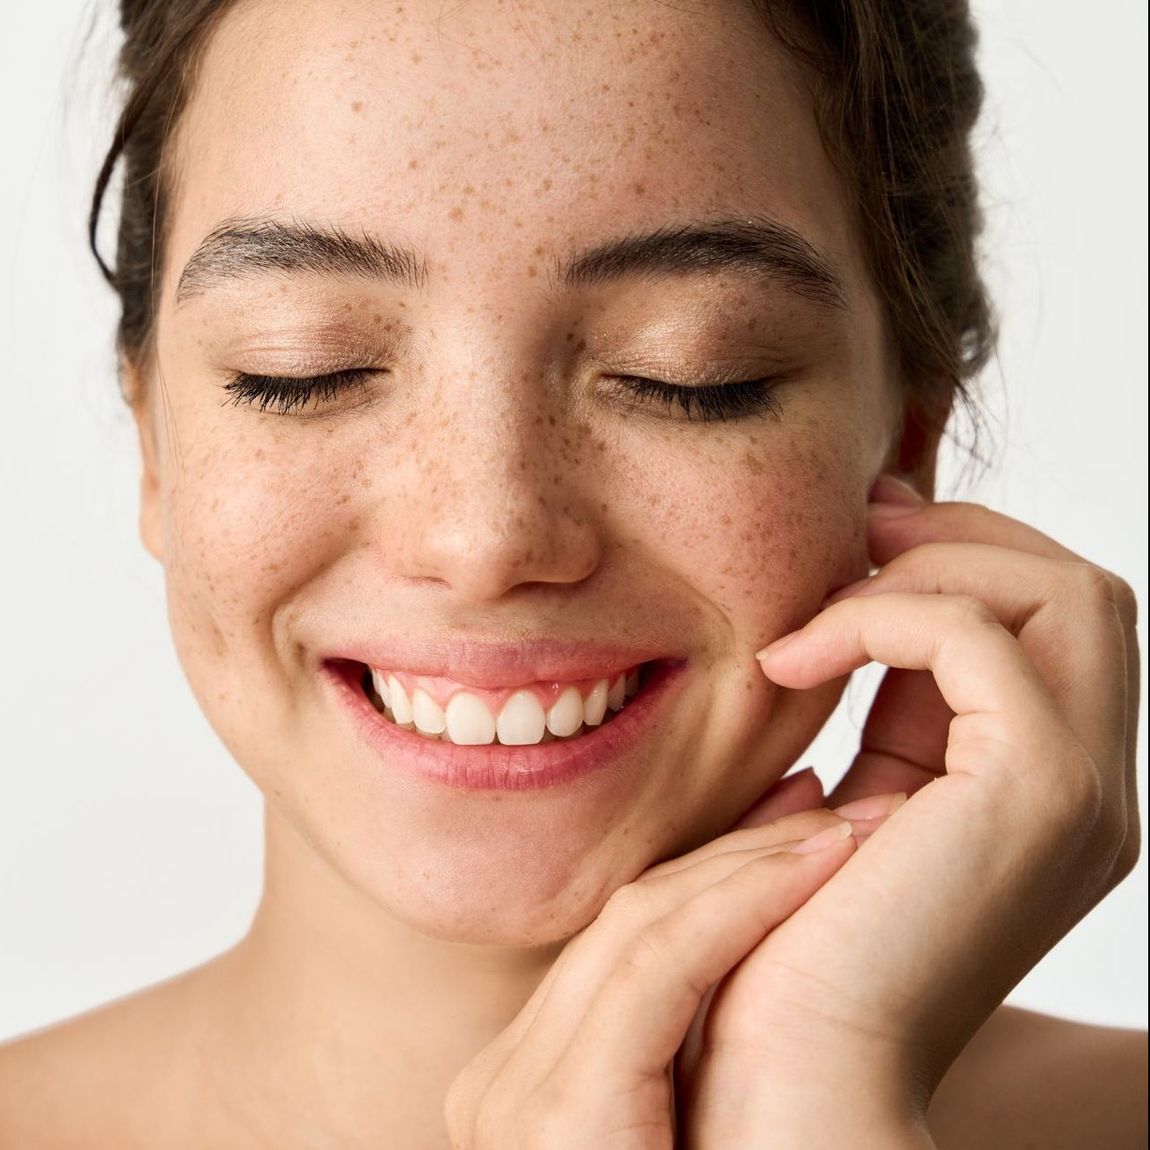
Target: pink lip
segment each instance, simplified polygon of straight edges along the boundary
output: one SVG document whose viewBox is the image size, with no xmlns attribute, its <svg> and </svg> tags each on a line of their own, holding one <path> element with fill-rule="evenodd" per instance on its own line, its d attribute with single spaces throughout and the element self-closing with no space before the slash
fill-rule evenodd
<svg viewBox="0 0 1150 1150">
<path fill-rule="evenodd" d="M 523 790 L 554 786 L 618 766 L 623 758 L 649 731 L 682 686 L 684 661 L 662 661 L 651 667 L 643 687 L 611 721 L 575 739 L 524 746 L 459 746 L 404 730 L 383 717 L 370 702 L 345 663 L 329 662 L 324 665 L 325 676 L 343 706 L 348 709 L 362 738 L 387 763 L 440 784 L 468 790 Z M 571 670 L 582 672 L 585 666 L 558 668 L 555 663 L 532 664 L 519 675 L 529 674 L 538 679 L 575 677 Z M 507 675 L 506 664 L 497 664 L 502 669 L 491 674 Z M 467 671 L 474 671 L 475 662 L 468 662 Z"/>
<path fill-rule="evenodd" d="M 645 662 L 676 657 L 663 648 L 537 640 L 498 643 L 452 639 L 448 640 L 396 639 L 377 644 L 350 644 L 331 651 L 327 658 L 352 660 L 384 671 L 400 670 L 415 675 L 447 678 L 466 686 L 494 690 L 538 682 L 569 682 L 614 677 Z"/>
</svg>

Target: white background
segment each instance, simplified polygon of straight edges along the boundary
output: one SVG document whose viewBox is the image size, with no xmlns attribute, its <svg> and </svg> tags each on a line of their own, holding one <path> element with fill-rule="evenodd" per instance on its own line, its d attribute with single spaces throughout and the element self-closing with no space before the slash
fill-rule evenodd
<svg viewBox="0 0 1150 1150">
<path fill-rule="evenodd" d="M 260 861 L 259 795 L 217 743 L 184 685 L 167 636 L 160 572 L 135 539 L 135 450 L 128 418 L 117 397 L 111 348 L 115 311 L 84 250 L 85 201 L 109 125 L 108 66 L 113 39 L 106 0 L 92 29 L 89 0 L 54 0 L 9 11 L 0 48 L 0 370 L 3 374 L 0 425 L 1 588 L 5 645 L 0 675 L 0 1038 L 38 1027 L 182 970 L 227 947 L 243 933 L 259 894 Z M 985 382 L 998 449 L 994 468 L 976 482 L 950 485 L 1044 529 L 1132 582 L 1146 603 L 1146 170 L 1146 8 L 1142 0 L 1098 0 L 1086 7 L 1039 0 L 984 0 L 980 5 L 989 104 L 979 139 L 987 190 L 989 275 L 1004 317 L 1001 360 Z M 1135 1027 L 1146 1024 L 1146 860 L 1135 873 L 1019 986 L 1014 1002 L 1076 1018 Z M 808 757 L 831 783 L 847 761 L 866 693 L 862 688 Z M 1145 701 L 1140 758 L 1145 819 Z"/>
</svg>

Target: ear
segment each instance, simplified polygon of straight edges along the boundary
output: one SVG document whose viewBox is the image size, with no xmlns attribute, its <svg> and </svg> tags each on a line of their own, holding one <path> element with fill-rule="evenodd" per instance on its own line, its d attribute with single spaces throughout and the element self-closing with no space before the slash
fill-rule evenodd
<svg viewBox="0 0 1150 1150">
<path fill-rule="evenodd" d="M 925 400 L 915 400 L 904 403 L 900 430 L 888 460 L 889 469 L 902 476 L 927 498 L 933 497 L 939 448 L 943 432 L 951 410 L 953 398 L 950 394 Z"/>
<path fill-rule="evenodd" d="M 139 528 L 141 539 L 146 549 L 159 561 L 164 562 L 162 529 L 160 463 L 156 427 L 157 404 L 146 387 L 139 369 L 122 360 L 121 375 L 123 392 L 131 408 L 137 431 L 141 462 Z"/>
</svg>

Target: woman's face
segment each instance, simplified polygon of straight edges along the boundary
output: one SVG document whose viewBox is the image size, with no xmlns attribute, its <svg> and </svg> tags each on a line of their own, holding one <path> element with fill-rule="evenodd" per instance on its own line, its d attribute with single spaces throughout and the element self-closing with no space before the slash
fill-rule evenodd
<svg viewBox="0 0 1150 1150">
<path fill-rule="evenodd" d="M 868 283 L 848 197 L 824 154 L 800 74 L 748 5 L 477 0 L 464 4 L 246 0 L 216 29 L 177 137 L 155 364 L 140 410 L 145 456 L 143 534 L 166 568 L 172 622 L 182 662 L 208 718 L 267 797 L 271 818 L 357 892 L 422 930 L 451 938 L 527 944 L 557 940 L 584 926 L 612 890 L 655 861 L 720 833 L 787 769 L 826 718 L 838 692 L 776 690 L 759 672 L 752 652 L 812 616 L 830 590 L 866 572 L 864 509 L 869 486 L 891 454 L 898 419 L 878 307 Z M 525 727 L 573 686 L 582 696 L 639 664 L 653 664 L 637 696 L 603 726 L 535 746 L 456 746 L 397 728 L 362 685 L 369 666 L 426 690 L 465 730 L 477 700 L 493 717 L 518 689 Z M 295 384 L 229 383 L 238 375 L 331 377 L 309 398 Z M 640 380 L 707 389 L 686 400 L 653 393 Z"/>
</svg>

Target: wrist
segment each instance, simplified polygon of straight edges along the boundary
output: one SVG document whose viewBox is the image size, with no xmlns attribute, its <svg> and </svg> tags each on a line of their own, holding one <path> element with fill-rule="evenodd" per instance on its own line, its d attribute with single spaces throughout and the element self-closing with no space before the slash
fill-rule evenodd
<svg viewBox="0 0 1150 1150">
<path fill-rule="evenodd" d="M 865 1147 L 869 1150 L 938 1150 L 926 1123 L 926 1111 L 910 1090 L 903 1089 L 895 1077 L 877 1078 L 867 1072 L 865 1063 L 858 1063 L 837 1074 L 828 1066 L 802 1074 L 741 1076 L 744 1088 L 731 1090 L 732 1078 L 703 1074 L 689 1106 L 685 1146 L 692 1150 L 728 1150 L 733 1146 L 754 1150 L 843 1150 L 848 1147 Z"/>
<path fill-rule="evenodd" d="M 868 1150 L 938 1150 L 924 1120 L 912 1116 L 880 1112 L 871 1105 L 857 1106 L 843 1100 L 827 1097 L 819 1108 L 775 1105 L 759 1100 L 727 1110 L 722 1116 L 709 1115 L 701 1122 L 692 1120 L 684 1145 L 691 1150 L 730 1150 L 734 1145 L 746 1150 L 840 1150 L 864 1147 Z"/>
</svg>

